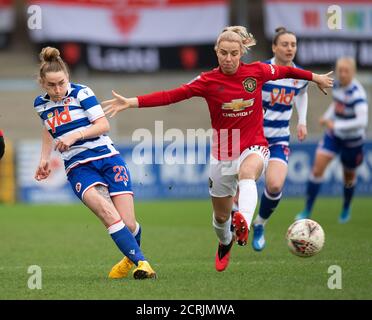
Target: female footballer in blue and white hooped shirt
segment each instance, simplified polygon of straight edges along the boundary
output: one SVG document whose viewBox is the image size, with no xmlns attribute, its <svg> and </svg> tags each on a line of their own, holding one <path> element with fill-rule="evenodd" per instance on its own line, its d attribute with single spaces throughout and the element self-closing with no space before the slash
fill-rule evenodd
<svg viewBox="0 0 372 320">
<path fill-rule="evenodd" d="M 288 171 L 289 142 L 290 138 L 289 122 L 292 116 L 293 106 L 295 106 L 298 112 L 297 138 L 302 142 L 307 136 L 306 118 L 308 101 L 307 88 L 308 84 L 307 80 L 287 79 L 265 82 L 262 90 L 263 106 L 265 111 L 264 118 L 264 130 L 265 136 L 269 144 L 270 156 L 269 163 L 265 175 L 265 189 L 262 195 L 260 205 L 259 211 L 253 223 L 254 232 L 252 244 L 254 250 L 259 251 L 263 250 L 265 246 L 264 228 L 267 221 L 275 209 L 278 205 L 282 195 L 282 190 Z M 297 67 L 293 62 L 297 49 L 297 43 L 295 34 L 283 28 L 278 28 L 273 39 L 272 48 L 275 57 L 265 62 L 272 64 Z"/>
<path fill-rule="evenodd" d="M 343 206 L 339 218 L 339 223 L 345 223 L 349 221 L 351 216 L 351 212 L 350 207 L 354 192 L 356 180 L 356 170 L 363 160 L 363 146 L 368 120 L 368 106 L 366 93 L 359 81 L 355 79 L 356 69 L 356 64 L 354 59 L 349 57 L 344 57 L 337 60 L 336 67 L 336 72 L 337 78 L 333 90 L 333 101 L 325 113 L 320 120 L 320 124 L 326 127 L 326 131 L 317 148 L 312 173 L 307 185 L 305 209 L 295 217 L 299 219 L 309 218 L 315 201 L 320 189 L 324 173 L 327 167 L 334 157 L 339 154 L 343 168 L 344 182 L 343 194 L 344 196 Z"/>
<path fill-rule="evenodd" d="M 146 260 L 139 246 L 141 233 L 140 227 L 135 218 L 130 176 L 127 166 L 114 146 L 111 140 L 106 134 L 109 130 L 109 124 L 97 99 L 91 89 L 83 85 L 79 85 L 69 82 L 69 73 L 65 64 L 56 48 L 46 47 L 41 51 L 40 56 L 41 61 L 39 79 L 41 87 L 47 92 L 43 95 L 39 96 L 35 99 L 34 108 L 42 120 L 44 125 L 42 136 L 42 148 L 40 162 L 35 174 L 35 179 L 39 181 L 47 178 L 50 173 L 50 156 L 53 147 L 60 152 L 64 161 L 67 177 L 76 195 L 102 222 L 106 227 L 113 240 L 125 257 L 113 267 L 108 278 L 121 278 L 126 277 L 134 264 L 137 265 L 133 272 L 134 279 L 155 278 L 156 274 Z"/>
</svg>

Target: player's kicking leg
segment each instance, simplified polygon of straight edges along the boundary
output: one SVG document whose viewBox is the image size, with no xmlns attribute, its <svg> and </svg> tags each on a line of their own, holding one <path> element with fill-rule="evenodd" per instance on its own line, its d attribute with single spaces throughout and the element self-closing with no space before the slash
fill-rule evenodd
<svg viewBox="0 0 372 320">
<path fill-rule="evenodd" d="M 84 202 L 101 220 L 105 224 L 112 239 L 123 254 L 137 266 L 133 272 L 133 277 L 136 279 L 156 278 L 156 274 L 146 259 L 132 234 L 124 223 L 112 202 L 109 194 L 107 188 L 101 186 L 101 185 L 97 185 L 90 188 L 84 193 Z"/>
<path fill-rule="evenodd" d="M 111 198 L 124 223 L 128 227 L 136 241 L 139 247 L 141 242 L 141 227 L 135 218 L 133 198 L 132 194 L 125 193 L 113 196 Z M 124 278 L 128 276 L 131 270 L 134 266 L 134 264 L 126 255 L 123 259 L 113 266 L 109 274 L 109 278 L 116 279 Z"/>
<path fill-rule="evenodd" d="M 239 245 L 247 245 L 250 227 L 257 204 L 258 199 L 256 181 L 262 174 L 267 163 L 270 152 L 266 147 L 258 146 L 254 146 L 244 151 L 241 157 L 242 160 L 239 169 L 239 198 L 238 202 L 239 206 L 239 212 L 235 212 L 233 219 L 233 225 L 234 227 L 236 240 Z"/>
<path fill-rule="evenodd" d="M 113 266 L 109 273 L 109 278 L 114 279 L 118 279 L 127 277 L 134 266 L 134 264 L 128 257 L 124 256 L 124 258 L 118 262 L 118 263 Z M 139 246 L 140 246 L 141 234 L 141 226 L 136 221 L 136 227 L 133 232 L 133 229 L 129 228 L 138 245 Z M 125 222 L 123 218 L 124 224 Z"/>
<path fill-rule="evenodd" d="M 239 245 L 245 245 L 246 243 L 247 242 L 243 243 L 241 238 L 243 237 L 245 240 L 245 233 L 248 228 L 245 220 L 243 216 L 239 211 L 239 202 L 238 204 L 239 198 L 239 189 L 238 187 L 237 193 L 233 199 L 233 205 L 231 214 L 232 216 L 232 229 L 234 233 L 235 237 L 234 237 Z"/>
<path fill-rule="evenodd" d="M 138 266 L 133 270 L 133 275 L 135 279 L 152 278 L 156 277 L 155 273 L 147 262 L 141 257 L 139 260 L 131 255 L 137 252 L 143 256 L 140 246 L 141 229 L 135 218 L 132 187 L 130 172 L 125 162 L 121 156 L 117 155 L 105 159 L 103 164 L 100 167 L 101 173 L 104 177 L 108 185 L 106 190 L 102 190 L 101 194 L 114 209 L 117 213 L 130 234 L 130 240 L 124 238 L 118 239 L 117 237 L 113 238 L 125 257 L 111 269 L 109 276 L 111 278 L 122 278 L 127 276 L 134 265 Z M 133 248 L 127 253 L 122 246 L 125 240 L 132 244 Z"/>
</svg>

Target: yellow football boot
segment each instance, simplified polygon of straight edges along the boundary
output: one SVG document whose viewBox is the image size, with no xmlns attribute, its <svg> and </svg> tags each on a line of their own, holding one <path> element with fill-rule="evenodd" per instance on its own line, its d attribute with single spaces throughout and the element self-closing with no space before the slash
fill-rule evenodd
<svg viewBox="0 0 372 320">
<path fill-rule="evenodd" d="M 129 258 L 125 257 L 122 260 L 112 267 L 112 268 L 109 274 L 109 278 L 114 279 L 118 279 L 127 277 L 130 271 L 134 264 Z"/>
<path fill-rule="evenodd" d="M 148 279 L 146 278 L 155 279 L 157 278 L 155 271 L 151 268 L 150 264 L 146 261 L 139 261 L 138 264 L 137 268 L 134 269 L 133 274 L 134 279 Z"/>
</svg>

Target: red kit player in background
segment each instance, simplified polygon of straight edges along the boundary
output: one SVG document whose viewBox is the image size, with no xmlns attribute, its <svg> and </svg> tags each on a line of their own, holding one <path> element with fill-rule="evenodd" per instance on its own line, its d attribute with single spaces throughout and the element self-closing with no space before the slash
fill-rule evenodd
<svg viewBox="0 0 372 320">
<path fill-rule="evenodd" d="M 5 151 L 5 144 L 2 130 L 0 130 L 0 160 L 3 156 Z"/>
<path fill-rule="evenodd" d="M 230 253 L 234 238 L 239 245 L 246 245 L 250 226 L 257 203 L 257 194 L 256 181 L 263 174 L 269 158 L 268 144 L 264 135 L 263 125 L 262 86 L 266 81 L 287 78 L 303 79 L 315 82 L 322 91 L 333 86 L 333 79 L 329 77 L 330 73 L 321 75 L 287 66 L 271 65 L 258 62 L 247 64 L 240 61 L 241 57 L 246 53 L 248 48 L 255 45 L 256 41 L 252 35 L 248 33 L 245 27 L 233 26 L 224 29 L 216 41 L 215 50 L 217 55 L 219 66 L 211 71 L 203 73 L 189 83 L 172 90 L 158 92 L 131 98 L 126 98 L 113 91 L 114 98 L 103 102 L 105 112 L 112 117 L 118 112 L 130 108 L 142 108 L 169 105 L 195 96 L 202 97 L 206 100 L 210 113 L 212 127 L 214 131 L 211 159 L 209 188 L 213 209 L 213 225 L 219 240 L 215 261 L 216 271 L 224 271 L 228 265 Z M 239 199 L 239 211 L 231 218 L 231 210 L 238 185 L 240 190 Z M 228 139 L 222 139 L 222 133 L 228 131 Z M 234 230 L 230 231 L 233 224 Z"/>
</svg>

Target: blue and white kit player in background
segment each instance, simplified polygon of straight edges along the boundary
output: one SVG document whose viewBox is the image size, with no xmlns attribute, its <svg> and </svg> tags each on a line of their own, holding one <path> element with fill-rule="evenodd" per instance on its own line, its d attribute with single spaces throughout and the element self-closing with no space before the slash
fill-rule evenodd
<svg viewBox="0 0 372 320">
<path fill-rule="evenodd" d="M 302 142 L 307 136 L 306 120 L 308 101 L 307 87 L 309 83 L 305 80 L 289 79 L 280 79 L 282 80 L 270 81 L 265 83 L 262 90 L 263 106 L 265 111 L 264 118 L 264 133 L 269 145 L 270 154 L 269 163 L 265 173 L 265 189 L 261 197 L 261 199 L 259 211 L 253 223 L 253 238 L 252 245 L 254 250 L 259 251 L 263 250 L 266 243 L 264 235 L 265 226 L 268 220 L 278 205 L 282 196 L 282 190 L 288 171 L 288 158 L 290 151 L 289 146 L 290 134 L 289 125 L 294 105 L 298 113 L 297 137 Z M 274 57 L 266 62 L 277 65 L 299 67 L 292 62 L 294 58 L 297 50 L 297 43 L 295 34 L 282 27 L 275 29 L 276 33 L 273 39 L 272 46 Z"/>
<path fill-rule="evenodd" d="M 47 92 L 43 95 L 39 96 L 35 99 L 34 108 L 42 120 L 43 124 L 41 160 L 35 174 L 35 178 L 39 181 L 47 178 L 51 172 L 49 160 L 53 147 L 60 152 L 64 161 L 67 177 L 77 197 L 100 219 L 107 229 L 113 240 L 125 257 L 113 267 L 109 275 L 110 278 L 122 278 L 128 275 L 133 265 L 137 265 L 133 272 L 134 279 L 156 278 L 156 274 L 144 256 L 139 246 L 141 232 L 140 227 L 135 218 L 133 196 L 129 171 L 124 161 L 110 139 L 106 134 L 109 130 L 109 124 L 98 101 L 90 88 L 69 82 L 69 75 L 67 67 L 56 48 L 46 47 L 40 52 L 40 63 L 39 79 L 41 87 Z"/>
<path fill-rule="evenodd" d="M 343 168 L 344 180 L 344 196 L 343 207 L 339 219 L 340 224 L 350 221 L 351 213 L 350 207 L 354 192 L 356 180 L 356 170 L 363 160 L 363 146 L 368 120 L 368 110 L 367 97 L 364 89 L 358 80 L 355 79 L 356 69 L 356 64 L 354 59 L 349 57 L 338 58 L 336 65 L 336 71 L 337 79 L 334 84 L 333 93 L 333 101 L 323 116 L 320 120 L 320 124 L 327 128 L 323 138 L 318 145 L 316 152 L 312 173 L 307 185 L 305 209 L 301 213 L 296 216 L 296 219 L 302 219 L 310 217 L 315 200 L 319 192 L 325 170 L 334 157 L 339 154 Z"/>
</svg>

